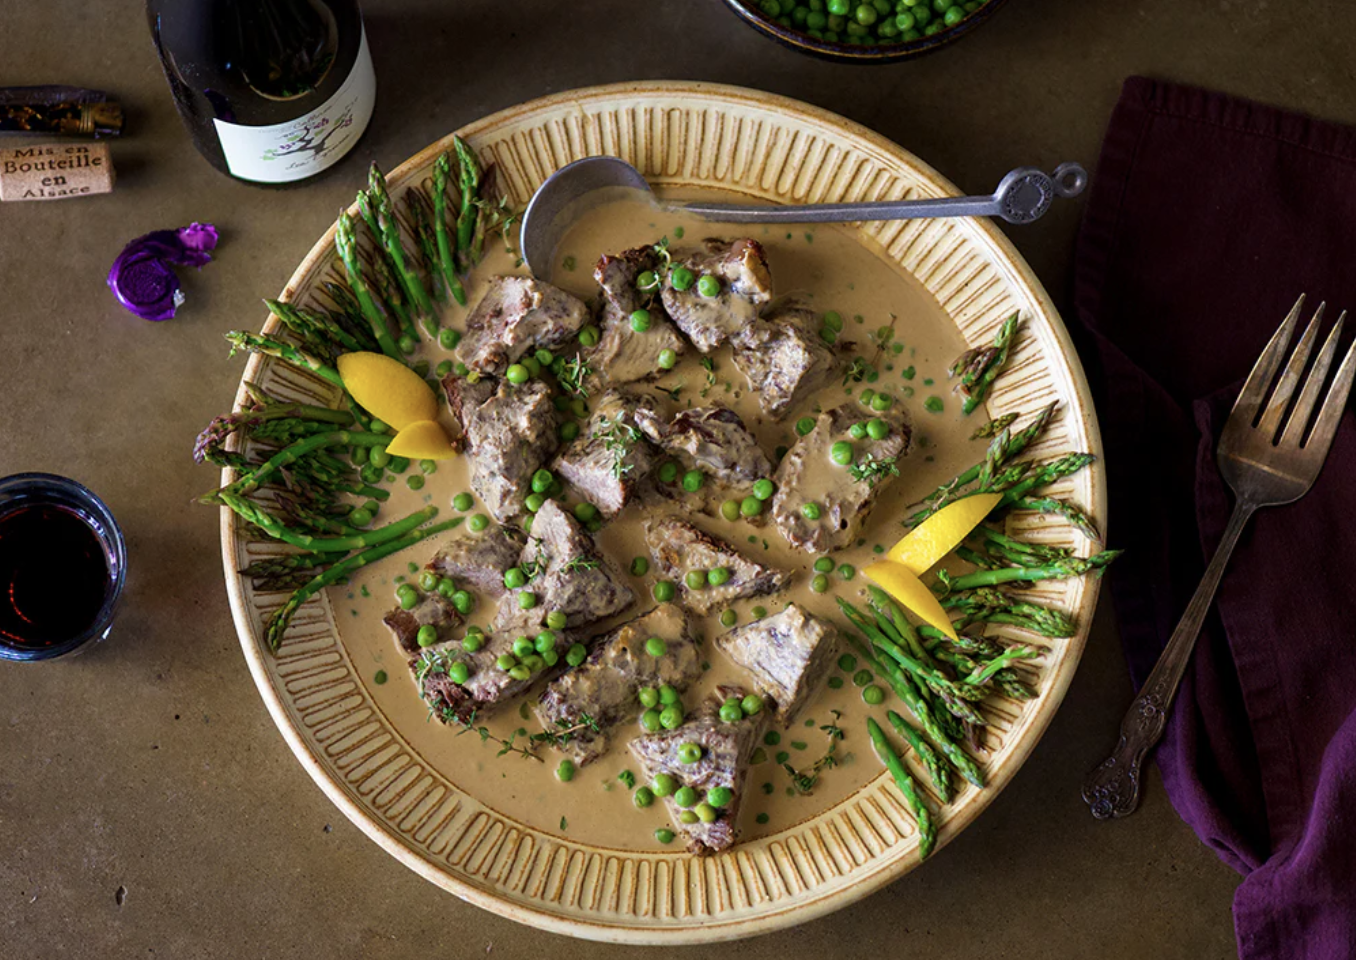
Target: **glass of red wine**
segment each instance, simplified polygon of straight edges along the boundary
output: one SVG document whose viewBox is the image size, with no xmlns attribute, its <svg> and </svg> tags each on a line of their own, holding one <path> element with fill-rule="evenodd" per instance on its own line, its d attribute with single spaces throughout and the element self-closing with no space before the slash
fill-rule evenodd
<svg viewBox="0 0 1356 960">
<path fill-rule="evenodd" d="M 108 635 L 125 579 L 126 549 L 123 535 L 107 506 L 90 490 L 70 479 L 44 473 L 24 473 L 0 479 L 0 660 L 41 661 L 80 651 Z"/>
</svg>

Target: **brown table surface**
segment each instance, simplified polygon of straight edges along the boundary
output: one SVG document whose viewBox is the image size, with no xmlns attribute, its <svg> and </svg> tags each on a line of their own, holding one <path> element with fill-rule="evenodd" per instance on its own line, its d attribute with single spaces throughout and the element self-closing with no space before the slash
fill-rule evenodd
<svg viewBox="0 0 1356 960">
<path fill-rule="evenodd" d="M 578 86 L 640 78 L 702 79 L 763 88 L 835 110 L 905 145 L 969 192 L 987 192 L 1010 166 L 1077 159 L 1091 166 L 1121 79 L 1136 72 L 1205 84 L 1349 122 L 1356 121 L 1356 86 L 1348 72 L 1356 6 L 1334 2 L 1014 0 L 992 23 L 956 47 L 915 63 L 868 69 L 820 63 L 774 46 L 739 24 L 714 0 L 548 2 L 368 0 L 367 22 L 380 88 L 371 131 L 337 173 L 305 188 L 274 193 L 220 176 L 194 152 L 175 114 L 136 1 L 7 3 L 0 17 L 0 84 L 66 82 L 115 90 L 128 108 L 128 135 L 112 145 L 120 182 L 111 197 L 0 207 L 0 474 L 38 469 L 77 477 L 105 497 L 125 529 L 131 555 L 129 584 L 113 638 L 83 657 L 43 666 L 0 664 L 0 957 L 317 957 L 622 956 L 628 948 L 590 944 L 532 930 L 465 904 L 402 867 L 344 819 L 303 772 L 269 719 L 241 658 L 223 587 L 216 512 L 190 503 L 216 476 L 188 457 L 195 432 L 230 403 L 243 363 L 226 361 L 222 331 L 261 324 L 260 296 L 274 295 L 376 159 L 387 169 L 460 124 L 528 98 Z M 1121 823 L 1094 823 L 1079 797 L 1080 778 L 1106 751 L 1131 690 L 1107 604 L 1101 608 L 1081 669 L 1057 718 L 1017 779 L 970 829 L 924 868 L 830 917 L 746 943 L 679 951 L 689 956 L 796 957 L 1227 957 L 1234 953 L 1229 901 L 1237 880 L 1176 817 L 1153 774 L 1140 812 Z M 216 222 L 223 236 L 217 261 L 185 281 L 188 302 L 174 322 L 146 324 L 117 307 L 103 281 L 108 265 L 127 238 L 195 220 Z M 1067 307 L 1077 203 L 1010 235 L 1056 300 Z"/>
</svg>

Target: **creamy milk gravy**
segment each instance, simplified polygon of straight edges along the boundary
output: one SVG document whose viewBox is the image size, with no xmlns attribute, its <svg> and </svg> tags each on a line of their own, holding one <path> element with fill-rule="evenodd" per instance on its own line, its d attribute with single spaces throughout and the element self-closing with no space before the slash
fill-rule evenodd
<svg viewBox="0 0 1356 960">
<path fill-rule="evenodd" d="M 591 273 L 598 256 L 668 238 L 677 249 L 709 236 L 752 236 L 765 246 L 777 295 L 802 291 L 818 310 L 837 310 L 846 321 L 841 338 L 870 360 L 877 353 L 871 339 L 877 328 L 893 324 L 902 353 L 887 351 L 878 358 L 879 381 L 842 387 L 840 377 L 780 423 L 766 422 L 725 347 L 713 354 L 715 383 L 702 399 L 707 377 L 695 351 L 657 383 L 665 388 L 683 385 L 677 402 L 645 383 L 632 388 L 653 395 L 666 412 L 718 402 L 736 409 L 768 453 L 795 442 L 795 420 L 855 396 L 865 387 L 889 389 L 913 416 L 915 445 L 862 531 L 866 543 L 834 554 L 835 564 L 850 563 L 859 571 L 904 534 L 900 522 L 911 503 L 983 456 L 984 443 L 967 439 L 984 415 L 964 419 L 946 378 L 946 367 L 965 346 L 955 326 L 922 286 L 885 259 L 872 242 L 852 229 L 829 226 L 766 228 L 708 224 L 631 202 L 617 202 L 591 212 L 563 242 L 552 282 L 586 299 L 599 294 Z M 430 541 L 365 569 L 353 583 L 329 592 L 346 646 L 376 703 L 421 755 L 459 787 L 503 814 L 545 831 L 595 845 L 629 850 L 682 849 L 681 837 L 666 849 L 653 838 L 656 827 L 671 826 L 662 801 L 638 811 L 617 774 L 626 769 L 641 774 L 625 744 L 633 733 L 622 730 L 610 754 L 579 770 L 571 783 L 559 783 L 554 774 L 560 755 L 546 747 L 539 762 L 516 755 L 496 756 L 498 746 L 427 717 L 402 657 L 380 620 L 394 604 L 395 578 L 417 579 L 408 566 L 422 567 L 438 546 Z M 824 688 L 775 746 L 764 746 L 768 759 L 752 768 L 740 814 L 742 838 L 772 834 L 825 811 L 878 775 L 880 768 L 867 740 L 863 719 L 869 711 L 850 675 L 836 669 L 842 688 Z M 834 572 L 829 592 L 817 595 L 809 587 L 815 557 L 789 549 L 766 517 L 761 525 L 710 517 L 697 522 L 756 560 L 795 571 L 792 589 L 785 594 L 735 602 L 740 625 L 750 622 L 755 605 L 775 613 L 790 599 L 843 627 L 834 599 L 836 593 L 861 606 L 865 578 L 845 582 Z M 439 507 L 441 520 L 455 515 L 450 500 L 456 493 L 470 490 L 465 459 L 441 462 L 418 493 L 397 481 L 381 519 L 387 523 L 429 502 Z M 784 750 L 795 767 L 809 768 L 829 745 L 819 726 L 832 721 L 832 710 L 841 711 L 843 765 L 826 771 L 811 796 L 790 795 L 790 777 L 774 758 Z M 599 533 L 602 548 L 624 572 L 635 556 L 645 556 L 642 507 L 632 504 Z M 738 670 L 718 653 L 712 640 L 723 628 L 717 610 L 702 621 L 708 672 L 682 699 L 690 714 L 716 683 L 743 681 Z M 516 728 L 540 729 L 534 713 L 515 702 L 485 722 L 496 735 L 507 736 Z M 469 286 L 469 301 L 476 304 L 488 276 L 515 270 L 515 256 L 496 246 Z M 654 572 L 643 578 L 626 577 L 641 599 L 619 622 L 650 609 Z M 495 604 L 482 598 L 470 621 L 485 626 L 493 619 Z M 449 356 L 435 345 L 424 344 L 422 356 L 433 366 Z M 467 310 L 453 306 L 443 322 L 463 330 Z M 935 414 L 923 406 L 930 395 L 943 399 L 944 411 Z M 907 713 L 891 692 L 885 706 Z M 826 461 L 823 470 L 847 471 Z M 468 516 L 485 511 L 479 500 Z"/>
</svg>

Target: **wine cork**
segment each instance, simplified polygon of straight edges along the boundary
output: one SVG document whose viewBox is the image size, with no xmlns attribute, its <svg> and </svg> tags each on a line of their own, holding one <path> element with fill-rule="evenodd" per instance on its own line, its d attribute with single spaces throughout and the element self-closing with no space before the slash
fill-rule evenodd
<svg viewBox="0 0 1356 960">
<path fill-rule="evenodd" d="M 107 193 L 112 190 L 115 176 L 107 143 L 41 144 L 0 147 L 0 201 L 52 200 Z"/>
</svg>

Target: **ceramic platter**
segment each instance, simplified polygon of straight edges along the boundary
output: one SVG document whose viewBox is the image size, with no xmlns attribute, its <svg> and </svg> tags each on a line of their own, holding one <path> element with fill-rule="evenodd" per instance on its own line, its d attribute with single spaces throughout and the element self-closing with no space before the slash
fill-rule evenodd
<svg viewBox="0 0 1356 960">
<path fill-rule="evenodd" d="M 612 834 L 563 827 L 573 807 L 592 802 L 583 785 L 572 795 L 542 787 L 543 815 L 531 816 L 509 789 L 485 789 L 485 764 L 500 763 L 493 777 L 519 778 L 524 760 L 497 759 L 473 738 L 429 722 L 391 642 L 380 635 L 380 608 L 369 605 L 361 616 L 342 586 L 302 606 L 277 656 L 263 643 L 263 626 L 287 595 L 258 592 L 235 571 L 278 548 L 250 540 L 233 515 L 224 511 L 222 533 L 227 585 L 245 657 L 271 715 L 303 766 L 336 805 L 386 851 L 430 881 L 487 910 L 547 930 L 596 940 L 662 944 L 696 943 L 746 937 L 804 922 L 855 901 L 919 865 L 916 828 L 899 795 L 870 752 L 860 719 L 849 735 L 857 762 L 832 789 L 803 798 L 761 827 L 741 819 L 742 840 L 723 854 L 700 859 L 653 841 L 655 823 L 620 821 Z M 585 155 L 612 154 L 630 161 L 664 192 L 718 191 L 751 201 L 805 203 L 956 195 L 954 187 L 908 151 L 857 125 L 808 105 L 749 90 L 691 83 L 644 83 L 600 87 L 555 95 L 497 113 L 458 131 L 488 164 L 497 164 L 500 187 L 520 206 L 552 171 Z M 1031 271 L 997 229 L 984 220 L 936 220 L 845 228 L 863 254 L 911 283 L 924 313 L 958 345 L 987 343 L 1003 318 L 1020 310 L 1025 331 L 989 402 L 989 414 L 1030 413 L 1056 399 L 1061 412 L 1031 454 L 1039 458 L 1076 450 L 1101 452 L 1087 384 L 1060 318 Z M 1074 615 L 1081 630 L 1068 641 L 1025 637 L 1048 651 L 1031 675 L 1041 694 L 1036 700 L 993 703 L 981 761 L 990 783 L 983 791 L 967 786 L 940 813 L 940 847 L 971 823 L 1022 766 L 1059 706 L 1082 654 L 1098 583 L 1082 578 L 1041 585 L 1040 598 Z M 334 393 L 283 364 L 255 356 L 244 377 L 278 394 L 334 404 Z M 332 230 L 321 238 L 293 276 L 282 298 L 306 305 L 334 260 Z M 1052 488 L 1105 523 L 1104 473 L 1096 464 Z M 1082 535 L 1045 517 L 1014 515 L 1008 530 L 1089 551 Z M 450 135 L 390 172 L 392 191 L 424 180 Z M 936 390 L 948 395 L 943 362 Z M 391 680 L 375 681 L 384 662 Z"/>
</svg>

